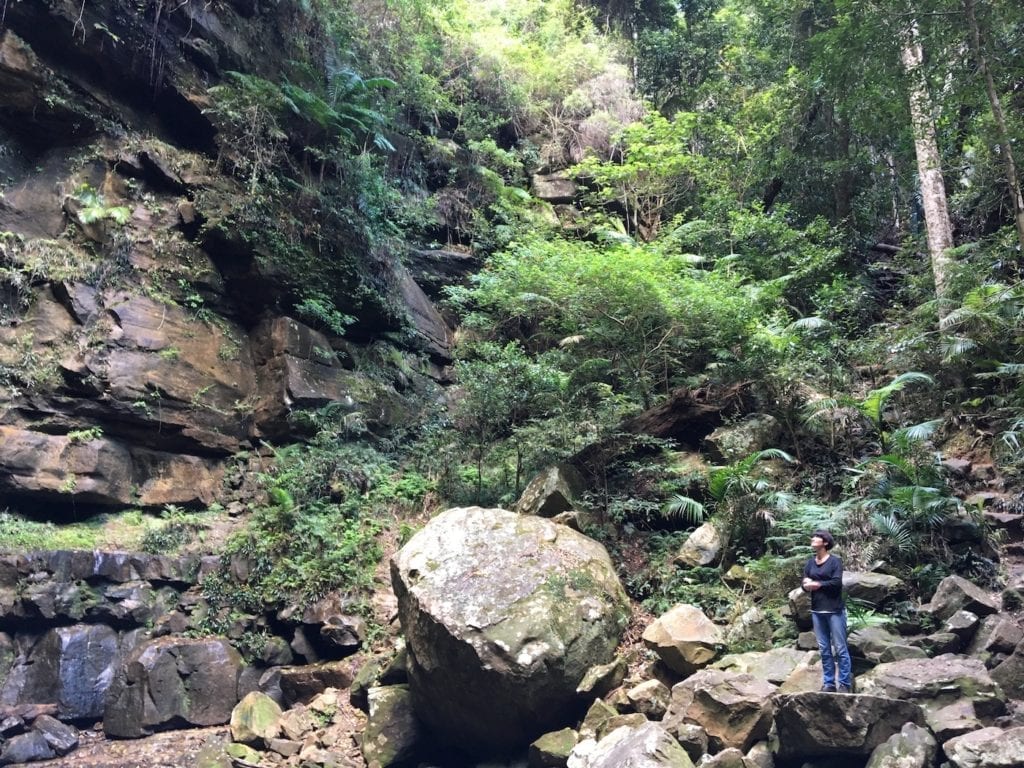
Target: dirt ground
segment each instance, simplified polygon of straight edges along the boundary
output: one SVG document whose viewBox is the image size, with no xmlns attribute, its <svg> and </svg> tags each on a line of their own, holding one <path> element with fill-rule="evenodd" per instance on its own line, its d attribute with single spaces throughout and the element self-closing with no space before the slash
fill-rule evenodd
<svg viewBox="0 0 1024 768">
<path fill-rule="evenodd" d="M 69 755 L 51 760 L 16 765 L 12 768 L 191 768 L 197 765 L 201 756 L 205 754 L 217 754 L 230 739 L 230 732 L 227 726 L 164 732 L 136 740 L 107 740 L 99 730 L 82 730 L 80 747 Z"/>
</svg>

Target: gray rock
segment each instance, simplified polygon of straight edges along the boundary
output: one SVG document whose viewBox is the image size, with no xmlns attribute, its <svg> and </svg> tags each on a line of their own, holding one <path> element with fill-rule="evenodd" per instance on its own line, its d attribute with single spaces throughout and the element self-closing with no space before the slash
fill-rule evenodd
<svg viewBox="0 0 1024 768">
<path fill-rule="evenodd" d="M 907 645 L 921 649 L 928 657 L 935 657 L 943 655 L 959 653 L 962 643 L 960 638 L 951 632 L 936 632 L 925 636 L 906 639 Z"/>
<path fill-rule="evenodd" d="M 352 683 L 353 673 L 350 663 L 346 661 L 333 661 L 301 666 L 280 667 L 279 683 L 283 702 L 289 705 L 299 702 L 306 703 L 330 688 L 345 689 Z"/>
<path fill-rule="evenodd" d="M 609 732 L 608 723 L 619 713 L 614 707 L 600 699 L 595 699 L 587 711 L 580 725 L 579 732 L 580 740 L 598 741 Z"/>
<path fill-rule="evenodd" d="M 703 669 L 673 687 L 670 704 L 664 719 L 664 725 L 671 733 L 681 722 L 696 723 L 707 732 L 710 749 L 714 752 L 731 747 L 746 751 L 755 743 L 767 737 L 774 713 L 774 707 L 771 699 L 778 689 L 772 684 L 749 675 L 713 669 Z"/>
<path fill-rule="evenodd" d="M 391 657 L 383 666 L 381 670 L 379 680 L 382 685 L 395 685 L 408 683 L 408 666 L 409 660 L 408 651 L 404 642 L 400 640 L 396 645 L 394 653 Z"/>
<path fill-rule="evenodd" d="M 783 760 L 842 755 L 861 755 L 866 757 L 909 722 L 919 726 L 925 726 L 924 714 L 920 706 L 912 702 L 867 695 L 840 695 L 820 693 L 782 694 L 776 698 L 775 724 L 778 737 L 778 756 Z"/>
<path fill-rule="evenodd" d="M 921 649 L 906 645 L 901 637 L 892 634 L 879 627 L 865 627 L 850 634 L 848 640 L 849 646 L 852 654 L 876 663 L 912 658 L 927 658 L 927 653 Z"/>
<path fill-rule="evenodd" d="M 866 768 L 928 768 L 933 765 L 938 749 L 936 740 L 929 731 L 914 724 L 909 723 L 904 725 L 899 733 L 892 736 L 872 752 Z"/>
<path fill-rule="evenodd" d="M 774 768 L 774 758 L 768 742 L 758 742 L 745 754 L 745 768 Z"/>
<path fill-rule="evenodd" d="M 78 730 L 72 726 L 62 722 L 48 715 L 41 715 L 32 722 L 32 729 L 42 734 L 46 742 L 57 756 L 62 756 L 68 754 L 78 747 L 80 739 Z"/>
<path fill-rule="evenodd" d="M 701 763 L 701 768 L 746 768 L 746 763 L 744 754 L 741 750 L 734 748 L 727 748 L 710 757 Z"/>
<path fill-rule="evenodd" d="M 968 700 L 958 700 L 951 704 L 926 712 L 926 720 L 928 727 L 940 742 L 944 742 L 950 739 L 984 727 L 977 717 L 973 703 Z"/>
<path fill-rule="evenodd" d="M 571 203 L 578 192 L 577 184 L 564 173 L 553 173 L 549 174 L 534 174 L 531 178 L 532 189 L 535 196 L 550 203 Z"/>
<path fill-rule="evenodd" d="M 399 603 L 399 614 L 409 653 L 409 676 L 418 714 L 432 730 L 469 751 L 489 753 L 522 747 L 553 726 L 568 722 L 578 704 L 576 689 L 590 667 L 611 661 L 628 616 L 628 602 L 604 547 L 577 532 L 543 519 L 499 510 L 473 507 L 448 510 L 426 524 L 392 560 L 392 581 Z"/>
<path fill-rule="evenodd" d="M 754 605 L 745 611 L 727 627 L 725 634 L 725 642 L 731 647 L 739 646 L 754 649 L 768 649 L 772 646 L 773 636 L 773 630 L 766 613 Z"/>
<path fill-rule="evenodd" d="M 950 763 L 957 768 L 1020 768 L 1024 761 L 1024 727 L 1018 727 L 1005 730 L 998 728 L 990 727 L 968 733 L 950 740 L 943 744 L 943 749 Z"/>
<path fill-rule="evenodd" d="M 1001 691 L 980 660 L 946 653 L 933 659 L 914 659 L 880 664 L 859 678 L 858 687 L 861 692 L 915 701 L 932 710 L 948 705 L 959 699 L 969 699 L 982 717 L 1002 714 L 1006 707 Z"/>
<path fill-rule="evenodd" d="M 378 658 L 369 658 L 357 671 L 349 687 L 349 701 L 355 707 L 364 711 L 368 710 L 368 701 L 367 697 L 369 689 L 376 684 L 381 668 L 382 659 Z"/>
<path fill-rule="evenodd" d="M 43 733 L 35 731 L 14 736 L 5 742 L 0 750 L 0 765 L 6 765 L 14 763 L 27 763 L 52 759 L 57 755 L 47 741 Z"/>
<path fill-rule="evenodd" d="M 119 656 L 118 634 L 109 627 L 95 624 L 54 628 L 46 632 L 28 654 L 24 670 L 14 670 L 4 685 L 4 698 L 14 703 L 57 702 L 59 717 L 71 720 L 98 718 L 103 715 L 105 699 L 113 678 Z"/>
<path fill-rule="evenodd" d="M 291 757 L 298 754 L 302 747 L 300 742 L 282 738 L 273 738 L 268 742 L 267 747 L 269 750 L 286 758 Z"/>
<path fill-rule="evenodd" d="M 583 477 L 576 468 L 568 464 L 559 464 L 544 469 L 533 478 L 526 487 L 515 505 L 514 510 L 518 513 L 550 518 L 573 509 L 575 501 L 580 497 L 585 489 Z"/>
<path fill-rule="evenodd" d="M 530 745 L 528 757 L 528 768 L 565 768 L 569 757 L 578 740 L 578 734 L 569 727 L 561 730 L 545 734 Z"/>
<path fill-rule="evenodd" d="M 678 742 L 657 723 L 648 722 L 638 727 L 622 726 L 612 731 L 598 742 L 587 740 L 577 744 L 567 762 L 568 768 L 693 768 L 693 763 Z"/>
<path fill-rule="evenodd" d="M 669 688 L 659 681 L 652 679 L 630 688 L 626 693 L 628 699 L 635 711 L 652 720 L 660 720 L 664 715 L 668 707 L 671 695 Z"/>
<path fill-rule="evenodd" d="M 1015 648 L 1024 638 L 1024 628 L 1014 621 L 1001 615 L 993 614 L 982 620 L 980 627 L 968 646 L 966 654 L 980 658 L 984 661 L 996 654 L 1012 654 Z"/>
<path fill-rule="evenodd" d="M 728 463 L 741 459 L 755 452 L 771 447 L 776 444 L 783 428 L 776 418 L 768 414 L 752 414 L 737 423 L 717 428 L 705 438 L 704 444 L 705 452 L 715 461 Z"/>
<path fill-rule="evenodd" d="M 194 639 L 166 637 L 144 642 L 125 658 L 111 686 L 104 713 L 104 732 L 118 738 L 136 738 L 146 734 L 150 729 L 181 721 L 198 727 L 228 723 L 237 700 L 237 683 L 242 663 L 239 653 L 223 639 Z"/>
<path fill-rule="evenodd" d="M 959 610 L 947 618 L 943 626 L 942 631 L 956 635 L 959 639 L 962 647 L 966 646 L 970 643 L 977 631 L 980 624 L 980 620 L 978 616 L 971 612 L 966 610 Z"/>
<path fill-rule="evenodd" d="M 1018 644 L 1012 654 L 992 669 L 991 674 L 992 679 L 997 682 L 1008 697 L 1019 700 L 1024 699 L 1024 639 Z"/>
<path fill-rule="evenodd" d="M 877 659 L 878 663 L 885 663 L 910 659 L 915 659 L 928 658 L 928 654 L 923 649 L 910 646 L 897 645 L 888 647 L 881 652 Z"/>
<path fill-rule="evenodd" d="M 337 648 L 344 654 L 354 653 L 361 647 L 367 632 L 366 621 L 360 617 L 344 615 L 332 617 L 320 628 L 320 636 L 331 646 Z"/>
<path fill-rule="evenodd" d="M 624 657 L 618 657 L 609 663 L 595 666 L 588 669 L 583 679 L 577 687 L 577 694 L 586 697 L 599 697 L 604 696 L 623 682 L 628 668 Z"/>
<path fill-rule="evenodd" d="M 755 651 L 738 654 L 728 654 L 712 664 L 713 668 L 749 674 L 777 685 L 784 683 L 801 664 L 809 664 L 816 655 L 812 652 L 804 651 L 788 648 L 775 648 L 765 652 Z"/>
<path fill-rule="evenodd" d="M 281 728 L 280 721 L 282 714 L 281 707 L 269 696 L 256 690 L 245 695 L 232 711 L 230 718 L 231 740 L 256 746 L 260 746 L 279 736 Z"/>
<path fill-rule="evenodd" d="M 655 652 L 668 667 L 681 675 L 686 676 L 710 664 L 719 653 L 724 639 L 720 628 L 709 620 L 699 607 L 687 604 L 679 604 L 658 618 L 645 629 L 642 638 L 646 646 Z"/>
<path fill-rule="evenodd" d="M 710 522 L 706 522 L 691 532 L 676 554 L 674 563 L 684 567 L 715 566 L 721 561 L 724 545 L 724 539 L 716 526 Z"/>
<path fill-rule="evenodd" d="M 927 608 L 929 612 L 943 622 L 948 619 L 959 610 L 967 610 L 979 617 L 983 617 L 1000 612 L 1000 607 L 997 601 L 988 594 L 968 580 L 958 576 L 948 576 L 941 581 Z"/>
<path fill-rule="evenodd" d="M 368 693 L 368 718 L 362 740 L 362 752 L 369 768 L 384 768 L 402 763 L 413 756 L 422 737 L 422 729 L 414 713 L 412 697 L 408 686 L 372 687 Z"/>
</svg>

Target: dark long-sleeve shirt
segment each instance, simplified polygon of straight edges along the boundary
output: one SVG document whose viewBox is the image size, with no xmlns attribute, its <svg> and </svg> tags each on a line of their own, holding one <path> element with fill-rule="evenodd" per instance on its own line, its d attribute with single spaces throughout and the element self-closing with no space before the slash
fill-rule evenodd
<svg viewBox="0 0 1024 768">
<path fill-rule="evenodd" d="M 830 555 L 822 564 L 818 564 L 813 556 L 809 559 L 804 569 L 804 576 L 821 584 L 821 588 L 810 592 L 812 612 L 833 613 L 840 613 L 844 608 L 842 589 L 843 566 L 841 559 L 835 555 Z"/>
</svg>

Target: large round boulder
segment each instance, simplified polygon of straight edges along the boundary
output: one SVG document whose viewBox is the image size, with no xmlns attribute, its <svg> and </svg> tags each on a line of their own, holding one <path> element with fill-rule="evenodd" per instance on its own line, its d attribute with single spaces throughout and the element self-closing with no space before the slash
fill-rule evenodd
<svg viewBox="0 0 1024 768">
<path fill-rule="evenodd" d="M 392 579 L 409 654 L 409 677 L 417 714 L 436 734 L 467 751 L 479 754 L 499 753 L 522 746 L 574 717 L 581 702 L 575 690 L 590 667 L 610 661 L 628 617 L 628 601 L 603 545 L 571 529 L 538 517 L 520 516 L 503 510 L 472 507 L 451 509 L 434 518 L 397 553 L 391 563 Z"/>
</svg>

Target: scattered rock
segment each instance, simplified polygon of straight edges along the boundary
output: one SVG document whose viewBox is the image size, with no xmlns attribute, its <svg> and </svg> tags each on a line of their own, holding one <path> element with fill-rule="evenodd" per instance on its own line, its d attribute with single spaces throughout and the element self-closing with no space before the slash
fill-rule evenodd
<svg viewBox="0 0 1024 768">
<path fill-rule="evenodd" d="M 32 729 L 42 734 L 46 742 L 57 756 L 63 756 L 69 754 L 78 746 L 80 739 L 79 730 L 48 715 L 42 715 L 33 721 Z"/>
<path fill-rule="evenodd" d="M 739 422 L 718 428 L 705 438 L 704 447 L 707 454 L 715 461 L 726 463 L 737 461 L 755 452 L 769 448 L 776 444 L 782 430 L 781 424 L 775 417 L 768 414 L 751 414 Z"/>
<path fill-rule="evenodd" d="M 280 722 L 282 714 L 281 707 L 271 698 L 257 690 L 246 695 L 235 707 L 231 714 L 230 721 L 231 733 L 233 741 L 259 746 L 267 744 L 279 735 L 281 728 Z"/>
<path fill-rule="evenodd" d="M 671 694 L 669 688 L 656 679 L 651 679 L 630 688 L 626 693 L 629 701 L 635 711 L 652 720 L 660 720 L 664 715 L 670 702 Z"/>
<path fill-rule="evenodd" d="M 528 756 L 528 762 L 529 768 L 565 768 L 570 755 L 578 740 L 578 733 L 570 728 L 565 728 L 561 730 L 545 734 L 530 745 Z"/>
<path fill-rule="evenodd" d="M 933 765 L 938 749 L 936 740 L 927 729 L 911 723 L 906 723 L 898 733 L 892 736 L 872 752 L 866 768 L 927 768 Z"/>
<path fill-rule="evenodd" d="M 369 710 L 367 723 L 362 738 L 362 752 L 369 768 L 382 768 L 403 763 L 413 755 L 421 738 L 421 727 L 414 713 L 412 697 L 408 686 L 372 687 L 368 693 Z"/>
<path fill-rule="evenodd" d="M 658 723 L 648 722 L 638 727 L 622 726 L 611 732 L 599 741 L 585 740 L 576 745 L 567 762 L 568 768 L 645 768 L 694 768 L 690 758 L 677 741 Z"/>
<path fill-rule="evenodd" d="M 687 676 L 711 663 L 718 654 L 723 642 L 723 636 L 718 626 L 711 622 L 699 607 L 687 604 L 679 604 L 664 614 L 647 627 L 642 636 L 645 645 L 656 653 L 669 668 L 683 676 Z"/>
<path fill-rule="evenodd" d="M 948 576 L 941 581 L 927 608 L 928 611 L 941 621 L 945 621 L 958 611 L 967 610 L 979 617 L 983 617 L 999 612 L 1000 606 L 992 597 L 971 582 L 959 576 Z"/>
<path fill-rule="evenodd" d="M 531 480 L 516 503 L 514 509 L 518 513 L 550 518 L 573 509 L 575 501 L 581 496 L 585 488 L 583 477 L 576 468 L 568 464 L 560 464 L 544 469 Z"/>
<path fill-rule="evenodd" d="M 700 567 L 717 565 L 721 559 L 724 546 L 724 540 L 715 524 L 707 522 L 691 532 L 676 554 L 674 564 L 685 567 Z"/>
<path fill-rule="evenodd" d="M 605 695 L 622 683 L 627 672 L 627 664 L 623 657 L 618 657 L 610 663 L 592 667 L 588 669 L 583 679 L 577 687 L 577 694 L 584 697 L 600 697 Z"/>
<path fill-rule="evenodd" d="M 990 727 L 974 731 L 947 741 L 943 745 L 943 750 L 951 764 L 957 768 L 1020 768 L 1024 752 L 1024 726 L 1006 730 Z"/>
<path fill-rule="evenodd" d="M 712 664 L 713 668 L 739 673 L 745 673 L 777 685 L 783 684 L 801 664 L 810 664 L 815 657 L 815 653 L 788 648 L 776 648 L 768 651 L 753 651 L 740 654 L 728 654 Z"/>
<path fill-rule="evenodd" d="M 289 705 L 296 703 L 308 703 L 316 696 L 331 688 L 344 689 L 349 687 L 353 678 L 352 665 L 346 661 L 335 661 L 280 668 L 280 687 L 285 703 Z"/>
<path fill-rule="evenodd" d="M 697 723 L 707 733 L 709 746 L 713 752 L 732 747 L 745 751 L 755 743 L 767 737 L 775 711 L 771 699 L 777 690 L 776 686 L 747 674 L 711 669 L 704 669 L 694 674 L 672 688 L 670 705 L 664 719 L 664 726 L 671 731 L 680 722 Z"/>
<path fill-rule="evenodd" d="M 6 765 L 14 763 L 27 763 L 52 759 L 57 755 L 48 742 L 44 734 L 34 730 L 27 733 L 16 735 L 6 741 L 0 749 L 0 765 Z"/>
<path fill-rule="evenodd" d="M 999 688 L 980 660 L 952 654 L 945 654 L 932 659 L 912 659 L 881 664 L 858 678 L 858 689 L 862 692 L 917 702 L 931 709 L 937 709 L 960 699 L 971 700 L 981 716 L 994 716 L 1004 712 L 1005 704 Z"/>
</svg>

